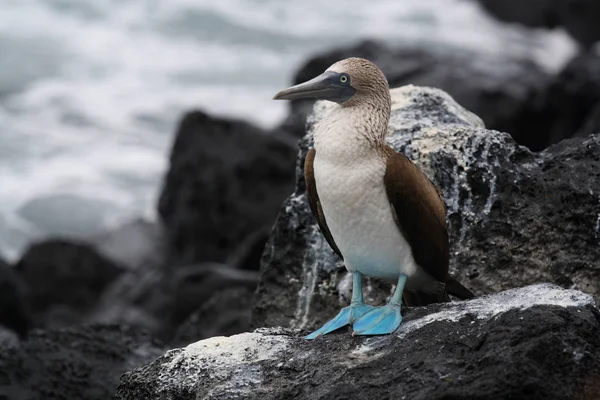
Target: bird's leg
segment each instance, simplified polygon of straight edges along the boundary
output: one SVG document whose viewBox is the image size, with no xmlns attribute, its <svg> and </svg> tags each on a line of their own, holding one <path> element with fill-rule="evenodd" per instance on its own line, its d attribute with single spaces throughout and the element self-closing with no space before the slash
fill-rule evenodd
<svg viewBox="0 0 600 400">
<path fill-rule="evenodd" d="M 315 339 L 320 336 L 329 333 L 342 327 L 351 324 L 364 314 L 375 308 L 364 303 L 362 288 L 362 274 L 356 270 L 353 274 L 353 282 L 352 299 L 350 305 L 341 309 L 337 316 L 323 325 L 322 327 L 305 337 L 305 339 L 310 340 Z"/>
<path fill-rule="evenodd" d="M 400 275 L 395 291 L 389 303 L 385 306 L 376 308 L 365 314 L 353 324 L 353 335 L 380 335 L 393 333 L 399 326 L 402 320 L 401 311 L 402 296 L 407 277 L 406 275 Z"/>
</svg>

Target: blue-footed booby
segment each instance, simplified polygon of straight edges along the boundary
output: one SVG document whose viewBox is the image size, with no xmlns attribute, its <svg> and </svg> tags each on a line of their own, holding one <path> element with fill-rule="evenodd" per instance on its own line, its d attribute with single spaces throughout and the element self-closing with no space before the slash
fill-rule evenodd
<svg viewBox="0 0 600 400">
<path fill-rule="evenodd" d="M 309 335 L 305 339 L 314 339 L 349 324 L 353 325 L 353 335 L 369 335 L 390 334 L 398 328 L 402 320 L 401 305 L 416 306 L 450 301 L 449 293 L 463 300 L 474 297 L 472 293 L 449 275 L 449 248 L 446 221 L 446 209 L 441 193 L 425 174 L 404 155 L 395 151 L 385 142 L 391 111 L 391 98 L 387 78 L 375 64 L 363 58 L 348 58 L 337 62 L 316 78 L 280 91 L 273 98 L 290 100 L 311 98 L 331 101 L 338 104 L 314 127 L 314 146 L 305 157 L 304 172 L 309 203 L 322 233 L 333 250 L 343 259 L 346 269 L 352 273 L 353 285 L 351 304 L 340 311 L 337 316 Z M 362 275 L 396 281 L 396 287 L 389 303 L 381 307 L 374 307 L 363 302 Z"/>
</svg>

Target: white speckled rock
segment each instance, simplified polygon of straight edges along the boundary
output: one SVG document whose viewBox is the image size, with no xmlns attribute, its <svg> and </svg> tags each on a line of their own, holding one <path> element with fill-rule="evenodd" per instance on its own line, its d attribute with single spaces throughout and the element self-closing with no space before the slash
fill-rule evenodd
<svg viewBox="0 0 600 400">
<path fill-rule="evenodd" d="M 509 134 L 486 129 L 480 118 L 459 105 L 446 93 L 437 89 L 410 85 L 392 89 L 393 109 L 389 129 L 388 142 L 415 162 L 442 190 L 448 211 L 447 217 L 451 247 L 451 272 L 478 295 L 541 282 L 551 282 L 567 288 L 580 289 L 600 297 L 600 165 L 600 135 L 564 141 L 540 153 L 534 153 L 515 143 Z M 323 238 L 308 207 L 302 171 L 304 157 L 312 142 L 312 126 L 329 110 L 330 102 L 318 102 L 308 120 L 308 133 L 302 142 L 297 165 L 296 191 L 283 205 L 263 255 L 261 275 L 253 312 L 254 327 L 284 326 L 309 330 L 315 329 L 336 314 L 339 308 L 349 303 L 351 284 L 345 268 Z M 390 286 L 371 279 L 365 287 L 367 301 L 381 305 L 389 294 Z"/>
<path fill-rule="evenodd" d="M 504 398 L 551 399 L 586 399 L 600 393 L 598 382 L 600 367 L 600 316 L 591 296 L 578 291 L 566 290 L 550 284 L 540 284 L 462 302 L 410 309 L 405 312 L 404 321 L 396 334 L 371 338 L 353 337 L 344 329 L 315 341 L 304 341 L 297 330 L 273 328 L 226 337 L 216 337 L 200 341 L 185 348 L 172 350 L 152 363 L 123 375 L 116 396 L 117 400 L 268 399 L 376 399 L 391 398 L 422 399 L 475 398 L 483 400 Z"/>
</svg>

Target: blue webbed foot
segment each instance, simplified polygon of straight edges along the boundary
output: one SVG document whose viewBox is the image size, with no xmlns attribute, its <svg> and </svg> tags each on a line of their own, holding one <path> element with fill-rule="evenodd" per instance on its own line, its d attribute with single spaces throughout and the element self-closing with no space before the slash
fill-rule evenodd
<svg viewBox="0 0 600 400">
<path fill-rule="evenodd" d="M 400 305 L 394 304 L 388 304 L 385 306 L 377 308 L 365 314 L 356 321 L 353 325 L 354 330 L 353 335 L 383 335 L 393 333 L 399 326 L 402 320 Z"/>
<path fill-rule="evenodd" d="M 342 308 L 336 317 L 330 320 L 317 330 L 306 336 L 305 339 L 310 340 L 316 339 L 318 337 L 324 335 L 347 325 L 351 324 L 363 315 L 374 309 L 374 307 L 361 302 L 357 303 L 354 303 L 347 307 Z"/>
</svg>

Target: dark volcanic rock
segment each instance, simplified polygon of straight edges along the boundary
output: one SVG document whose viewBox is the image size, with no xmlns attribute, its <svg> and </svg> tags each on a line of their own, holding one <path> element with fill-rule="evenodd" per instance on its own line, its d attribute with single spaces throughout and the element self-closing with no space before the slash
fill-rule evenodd
<svg viewBox="0 0 600 400">
<path fill-rule="evenodd" d="M 600 135 L 564 141 L 536 155 L 516 144 L 508 134 L 484 129 L 479 118 L 465 110 L 443 91 L 429 88 L 407 86 L 392 90 L 393 106 L 388 142 L 415 162 L 442 190 L 448 211 L 447 216 L 451 248 L 451 273 L 477 294 L 492 292 L 539 282 L 552 282 L 600 296 L 600 178 Z M 330 109 L 331 103 L 322 102 L 316 105 L 298 162 L 296 192 L 284 203 L 263 256 L 261 274 L 253 315 L 254 326 L 287 326 L 311 329 L 317 327 L 333 316 L 341 306 L 348 305 L 350 294 L 350 277 L 321 234 L 308 207 L 301 167 L 306 151 L 312 140 L 310 128 Z M 389 292 L 379 288 L 371 292 L 384 297 L 370 301 L 381 302 Z"/>
<path fill-rule="evenodd" d="M 22 338 L 26 336 L 31 324 L 31 317 L 28 305 L 28 291 L 24 282 L 16 275 L 11 266 L 0 259 L 0 325 L 10 329 L 17 333 Z"/>
<path fill-rule="evenodd" d="M 553 28 L 559 25 L 561 17 L 558 12 L 558 3 L 565 0 L 531 0 L 527 1 L 517 0 L 479 0 L 479 3 L 483 5 L 486 10 L 499 19 L 508 22 L 517 22 L 527 26 L 549 28 Z"/>
<path fill-rule="evenodd" d="M 169 326 L 177 327 L 196 310 L 203 307 L 220 292 L 227 289 L 241 288 L 253 292 L 257 286 L 259 274 L 253 271 L 236 270 L 223 264 L 213 263 L 205 263 L 179 268 L 175 273 L 170 284 L 170 293 L 172 293 L 172 302 Z M 209 325 L 218 323 L 219 315 L 216 313 L 212 315 L 207 314 L 204 322 L 208 331 L 216 331 Z M 244 304 L 240 304 L 235 308 L 251 308 L 251 301 Z M 160 337 L 166 337 L 170 336 L 168 331 Z M 225 304 L 221 310 L 225 311 Z M 228 304 L 233 305 L 230 301 Z"/>
<path fill-rule="evenodd" d="M 253 289 L 246 287 L 240 286 L 228 288 L 214 292 L 213 296 L 202 304 L 199 309 L 190 315 L 177 330 L 176 334 L 171 343 L 171 347 L 179 347 L 184 346 L 202 339 L 217 336 L 229 336 L 250 330 L 252 305 L 254 293 Z"/>
<path fill-rule="evenodd" d="M 112 400 L 121 374 L 153 360 L 165 351 L 164 347 L 140 332 L 117 326 L 78 326 L 80 327 L 45 331 L 34 331 L 29 338 L 18 347 L 0 349 L 0 399 L 15 400 L 71 400 L 75 399 L 98 400 Z"/>
<path fill-rule="evenodd" d="M 600 53 L 588 52 L 574 58 L 556 78 L 548 90 L 541 105 L 543 116 L 538 127 L 539 130 L 548 132 L 548 140 L 547 145 L 557 143 L 564 138 L 576 136 L 587 136 L 592 128 L 587 126 L 589 120 L 593 118 L 594 109 L 600 105 Z"/>
<path fill-rule="evenodd" d="M 491 14 L 504 21 L 521 23 L 527 26 L 553 28 L 560 26 L 564 27 L 568 33 L 585 47 L 588 47 L 600 40 L 600 4 L 597 0 L 530 0 L 526 1 L 520 0 L 478 0 Z"/>
<path fill-rule="evenodd" d="M 259 271 L 260 267 L 260 262 L 265 245 L 270 235 L 271 226 L 269 229 L 262 229 L 249 235 L 242 241 L 234 252 L 227 257 L 225 263 L 236 269 L 255 271 Z"/>
<path fill-rule="evenodd" d="M 188 326 L 189 333 L 184 337 L 193 337 L 198 334 L 203 338 L 210 334 L 223 334 L 236 329 L 233 325 L 248 327 L 246 321 L 236 322 L 234 320 L 250 314 L 253 299 L 247 298 L 246 293 L 253 293 L 257 285 L 259 275 L 257 271 L 247 271 L 235 269 L 221 263 L 202 263 L 183 267 L 168 268 L 158 265 L 151 265 L 128 272 L 122 275 L 106 289 L 94 310 L 87 314 L 85 321 L 103 323 L 123 323 L 146 330 L 165 342 L 171 341 L 183 324 L 194 325 L 197 321 L 190 321 L 190 315 L 195 312 L 203 316 L 197 327 Z M 241 296 L 238 303 L 227 296 L 237 294 Z"/>
<path fill-rule="evenodd" d="M 21 259 L 15 266 L 15 271 L 28 285 L 31 290 L 31 303 L 32 311 L 40 317 L 35 320 L 43 326 L 59 326 L 77 322 L 81 318 L 81 314 L 86 312 L 93 307 L 107 285 L 123 272 L 123 268 L 101 255 L 88 244 L 57 239 L 41 242 L 30 246 Z"/>
<path fill-rule="evenodd" d="M 241 121 L 214 118 L 198 111 L 187 114 L 180 124 L 171 154 L 171 164 L 159 202 L 159 211 L 167 230 L 169 249 L 169 264 L 185 265 L 205 261 L 223 261 L 240 243 L 248 235 L 262 228 L 270 227 L 282 202 L 292 191 L 293 164 L 296 153 L 296 143 L 284 134 L 270 135 L 258 128 Z"/>
<path fill-rule="evenodd" d="M 470 50 L 443 46 L 417 46 L 405 45 L 392 48 L 377 42 L 366 41 L 354 46 L 334 50 L 317 56 L 307 62 L 295 76 L 294 83 L 299 83 L 310 79 L 320 74 L 336 61 L 353 56 L 364 57 L 376 63 L 385 73 L 391 88 L 407 84 L 436 87 L 449 93 L 460 104 L 480 116 L 489 128 L 511 133 L 519 143 L 538 150 L 542 148 L 538 143 L 546 143 L 546 132 L 536 129 L 540 118 L 536 101 L 544 92 L 549 83 L 550 78 L 531 57 L 515 51 L 505 51 L 500 55 L 493 53 L 476 53 Z M 292 101 L 291 115 L 284 125 L 288 129 L 295 124 L 301 124 L 294 131 L 303 135 L 305 117 L 312 109 L 312 101 Z"/>
<path fill-rule="evenodd" d="M 578 133 L 578 136 L 587 136 L 594 133 L 600 133 L 600 100 L 589 114 L 581 129 Z"/>
<path fill-rule="evenodd" d="M 155 399 L 382 399 L 403 398 L 416 400 L 469 399 L 521 399 L 536 400 L 593 399 L 600 394 L 600 335 L 600 315 L 590 296 L 576 291 L 562 290 L 552 285 L 537 285 L 464 302 L 430 306 L 405 310 L 403 322 L 396 334 L 371 338 L 353 337 L 346 328 L 315 341 L 302 340 L 300 332 L 278 328 L 263 329 L 226 338 L 212 338 L 170 351 L 154 362 L 123 375 L 115 397 L 120 400 Z"/>
</svg>

